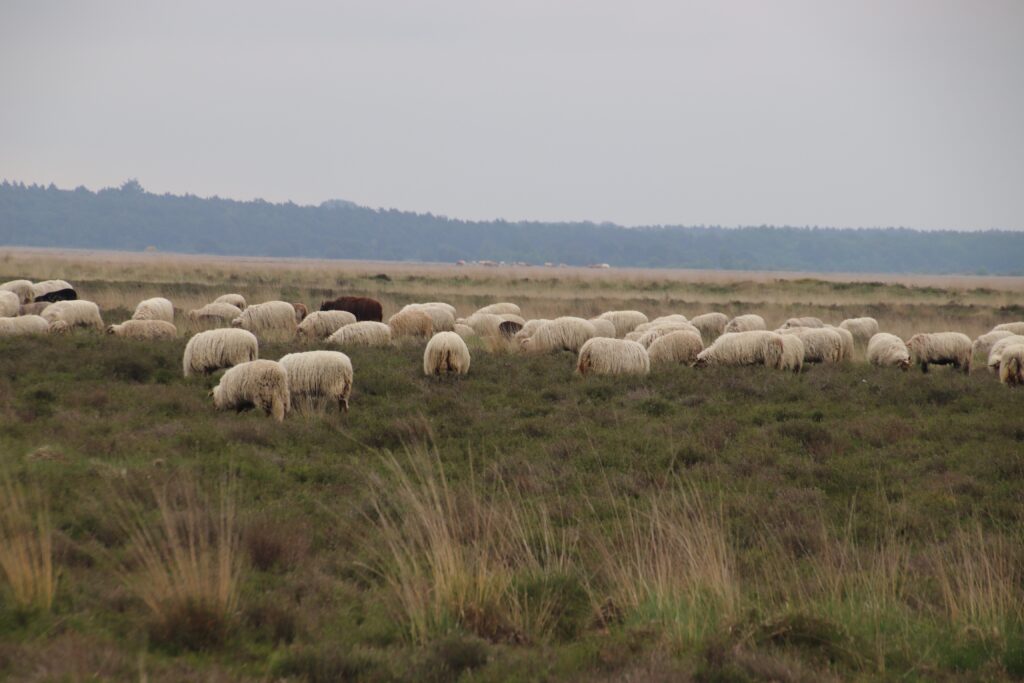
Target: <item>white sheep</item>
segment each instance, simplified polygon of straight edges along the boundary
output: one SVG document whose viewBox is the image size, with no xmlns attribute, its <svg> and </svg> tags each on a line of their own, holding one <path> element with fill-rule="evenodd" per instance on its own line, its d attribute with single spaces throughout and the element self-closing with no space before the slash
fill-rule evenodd
<svg viewBox="0 0 1024 683">
<path fill-rule="evenodd" d="M 42 311 L 41 316 L 51 324 L 59 321 L 65 323 L 69 328 L 82 327 L 90 327 L 103 331 L 103 323 L 98 306 L 94 302 L 83 300 L 58 301 L 49 305 Z"/>
<path fill-rule="evenodd" d="M 839 334 L 842 341 L 841 361 L 848 362 L 852 361 L 855 347 L 855 340 L 852 332 L 844 328 L 838 327 L 831 325 L 825 325 L 825 329 L 829 329 Z"/>
<path fill-rule="evenodd" d="M 361 321 L 340 328 L 327 339 L 328 343 L 346 348 L 361 347 L 380 347 L 390 345 L 392 340 L 390 327 L 386 324 L 374 321 Z"/>
<path fill-rule="evenodd" d="M 287 371 L 280 363 L 269 360 L 254 360 L 239 364 L 227 370 L 211 393 L 216 409 L 241 411 L 251 408 L 262 410 L 279 422 L 283 421 L 290 405 L 290 396 Z"/>
<path fill-rule="evenodd" d="M 242 309 L 226 302 L 214 302 L 188 312 L 187 316 L 190 329 L 204 329 L 230 326 L 232 321 L 241 315 Z"/>
<path fill-rule="evenodd" d="M 688 323 L 662 323 L 644 331 L 634 330 L 626 335 L 625 339 L 639 342 L 647 349 L 652 342 L 660 337 L 673 332 L 681 331 L 692 332 L 700 337 L 700 331 L 695 327 Z"/>
<path fill-rule="evenodd" d="M 513 303 L 503 302 L 485 306 L 476 310 L 474 314 L 513 314 L 518 316 L 522 315 L 520 307 Z"/>
<path fill-rule="evenodd" d="M 972 360 L 972 343 L 969 337 L 961 333 L 955 332 L 936 333 L 915 335 L 907 341 L 907 346 L 912 355 L 914 362 L 919 363 L 923 372 L 927 373 L 929 364 L 950 364 L 956 369 L 961 369 L 966 373 L 970 373 Z"/>
<path fill-rule="evenodd" d="M 880 329 L 877 320 L 871 317 L 861 317 L 843 320 L 838 327 L 851 333 L 856 344 L 863 346 L 867 344 L 873 336 L 879 333 Z"/>
<path fill-rule="evenodd" d="M 1024 343 L 1024 335 L 1013 335 L 1003 338 L 994 343 L 987 358 L 987 368 L 998 375 L 1000 369 L 1002 356 L 1006 349 L 1012 346 L 1019 344 Z"/>
<path fill-rule="evenodd" d="M 520 340 L 522 350 L 530 352 L 546 352 L 562 350 L 578 352 L 586 341 L 596 336 L 596 331 L 593 325 L 585 319 L 567 316 L 557 318 L 540 325 L 530 337 Z"/>
<path fill-rule="evenodd" d="M 39 335 L 46 334 L 49 330 L 50 325 L 45 319 L 37 315 L 28 315 L 17 317 L 8 317 L 0 318 L 0 337 L 5 337 L 31 335 Z"/>
<path fill-rule="evenodd" d="M 798 335 L 781 335 L 782 345 L 782 353 L 777 367 L 781 370 L 797 373 L 801 372 L 805 356 L 805 350 L 804 343 Z"/>
<path fill-rule="evenodd" d="M 655 328 L 667 325 L 682 324 L 690 324 L 688 319 L 684 316 L 680 314 L 671 314 L 656 318 L 647 322 L 637 325 L 629 334 L 643 333 Z M 626 338 L 630 338 L 627 333 Z"/>
<path fill-rule="evenodd" d="M 500 334 L 499 327 L 504 320 L 501 315 L 492 313 L 481 313 L 477 312 L 462 322 L 472 328 L 476 334 L 482 337 L 495 337 Z"/>
<path fill-rule="evenodd" d="M 724 332 L 729 319 L 725 314 L 718 312 L 710 312 L 693 317 L 689 322 L 700 330 L 702 337 L 705 341 L 713 341 Z"/>
<path fill-rule="evenodd" d="M 452 315 L 453 319 L 457 315 L 457 311 L 456 307 L 448 303 L 444 302 L 426 302 L 418 305 L 429 307 L 437 307 L 442 308 L 446 310 Z"/>
<path fill-rule="evenodd" d="M 417 337 L 425 339 L 431 337 L 434 332 L 432 316 L 422 309 L 406 307 L 392 315 L 389 319 L 387 324 L 391 329 L 391 338 L 408 337 Z"/>
<path fill-rule="evenodd" d="M 1024 335 L 1024 322 L 1011 322 L 997 325 L 993 329 L 993 331 L 1009 331 L 1016 335 Z"/>
<path fill-rule="evenodd" d="M 20 314 L 21 302 L 19 295 L 13 291 L 0 290 L 0 317 L 14 317 Z"/>
<path fill-rule="evenodd" d="M 20 305 L 30 303 L 34 300 L 33 283 L 28 280 L 20 279 L 6 282 L 0 285 L 0 291 L 9 291 L 14 293 L 18 296 Z"/>
<path fill-rule="evenodd" d="M 616 329 L 614 324 L 609 320 L 597 318 L 593 318 L 588 321 L 594 326 L 596 332 L 595 337 L 608 338 L 616 338 Z M 531 323 L 535 321 L 527 321 Z"/>
<path fill-rule="evenodd" d="M 782 327 L 784 329 L 797 327 L 810 328 L 821 328 L 825 326 L 822 320 L 816 317 L 807 316 L 805 317 L 796 317 L 786 320 Z"/>
<path fill-rule="evenodd" d="M 724 329 L 724 333 L 731 333 L 766 330 L 767 328 L 764 320 L 761 316 L 754 314 L 747 314 L 734 317 L 727 323 Z"/>
<path fill-rule="evenodd" d="M 525 322 L 522 328 L 516 334 L 516 338 L 520 340 L 527 338 L 533 335 L 540 326 L 551 321 L 548 319 L 532 319 Z M 614 327 L 612 327 L 612 332 L 614 336 Z M 595 321 L 591 320 L 592 324 Z"/>
<path fill-rule="evenodd" d="M 870 338 L 867 347 L 867 360 L 870 364 L 880 367 L 898 367 L 905 371 L 909 369 L 911 362 L 909 350 L 903 340 L 895 335 L 887 333 L 877 333 Z"/>
<path fill-rule="evenodd" d="M 59 280 L 47 280 L 32 284 L 32 294 L 34 300 L 52 293 L 68 289 L 73 291 L 73 287 L 67 281 Z"/>
<path fill-rule="evenodd" d="M 172 303 L 168 299 L 160 297 L 156 297 L 141 301 L 136 307 L 132 317 L 133 320 L 160 320 L 170 323 L 174 323 L 174 309 Z"/>
<path fill-rule="evenodd" d="M 258 359 L 258 340 L 252 333 L 245 330 L 229 328 L 222 328 L 198 333 L 188 341 L 183 354 L 183 376 L 188 377 L 196 373 L 210 373 L 223 368 Z"/>
<path fill-rule="evenodd" d="M 1002 354 L 999 376 L 1000 382 L 1008 386 L 1017 386 L 1024 385 L 1024 344 L 1014 344 L 1007 347 Z"/>
<path fill-rule="evenodd" d="M 679 363 L 690 365 L 694 363 L 698 355 L 704 349 L 701 334 L 688 331 L 672 331 L 655 339 L 646 347 L 651 364 L 662 363 Z"/>
<path fill-rule="evenodd" d="M 224 303 L 232 305 L 236 307 L 240 310 L 245 310 L 247 306 L 246 299 L 241 294 L 233 293 L 229 293 L 217 297 L 212 303 L 220 304 Z"/>
<path fill-rule="evenodd" d="M 468 339 L 477 336 L 473 328 L 462 323 L 455 323 L 453 329 L 454 332 L 464 339 Z"/>
<path fill-rule="evenodd" d="M 650 371 L 650 359 L 646 349 L 637 342 L 623 339 L 599 338 L 592 338 L 582 345 L 578 355 L 577 372 L 584 377 L 589 374 L 604 375 L 647 375 Z"/>
<path fill-rule="evenodd" d="M 467 374 L 470 367 L 471 359 L 469 350 L 463 339 L 456 332 L 437 332 L 426 345 L 423 358 L 423 366 L 424 374 L 428 376 L 447 374 Z"/>
<path fill-rule="evenodd" d="M 120 324 L 113 324 L 107 327 L 106 332 L 111 335 L 130 339 L 141 340 L 172 339 L 177 338 L 177 329 L 172 323 L 162 320 L 142 320 L 132 319 Z"/>
<path fill-rule="evenodd" d="M 992 347 L 997 341 L 1010 336 L 1014 336 L 1013 332 L 1006 330 L 993 330 L 978 337 L 972 344 L 972 355 L 977 356 L 979 355 L 987 359 Z"/>
<path fill-rule="evenodd" d="M 630 310 L 621 310 L 619 311 L 608 311 L 599 315 L 598 318 L 612 322 L 616 330 L 616 337 L 623 338 L 628 333 L 632 331 L 639 325 L 649 321 L 646 315 L 640 311 Z"/>
<path fill-rule="evenodd" d="M 804 347 L 804 363 L 817 363 L 834 364 L 839 363 L 843 355 L 843 340 L 839 333 L 832 329 L 820 328 L 795 327 L 777 331 L 785 336 L 795 336 L 801 339 Z"/>
<path fill-rule="evenodd" d="M 762 365 L 773 368 L 781 367 L 783 351 L 783 337 L 777 333 L 760 330 L 724 334 L 716 339 L 712 345 L 704 349 L 698 356 L 695 364 L 697 367 Z"/>
<path fill-rule="evenodd" d="M 326 339 L 343 326 L 355 323 L 356 319 L 355 315 L 347 311 L 313 311 L 297 326 L 297 335 L 301 338 L 311 341 Z"/>
<path fill-rule="evenodd" d="M 419 304 L 417 303 L 406 305 L 399 313 L 412 310 L 422 312 L 430 317 L 432 332 L 427 335 L 437 331 L 453 331 L 455 322 L 454 308 L 448 304 L 436 302 Z"/>
<path fill-rule="evenodd" d="M 353 370 L 350 358 L 346 354 L 336 351 L 318 350 L 287 354 L 278 361 L 286 370 L 288 377 L 288 384 L 292 407 L 315 406 L 324 402 L 336 402 L 343 412 L 348 412 L 349 402 L 353 384 Z"/>
<path fill-rule="evenodd" d="M 248 306 L 242 312 L 240 316 L 231 321 L 232 326 L 250 331 L 258 337 L 267 340 L 290 340 L 295 337 L 297 328 L 296 317 L 296 310 L 292 304 L 284 301 L 271 301 Z"/>
<path fill-rule="evenodd" d="M 35 302 L 26 304 L 22 304 L 19 311 L 19 315 L 25 316 L 26 315 L 40 315 L 45 308 L 51 304 L 48 302 L 43 302 Z"/>
</svg>

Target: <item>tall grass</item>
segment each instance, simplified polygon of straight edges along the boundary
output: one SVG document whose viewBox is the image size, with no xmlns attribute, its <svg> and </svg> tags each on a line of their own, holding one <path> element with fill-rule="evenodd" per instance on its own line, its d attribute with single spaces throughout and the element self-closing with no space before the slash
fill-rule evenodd
<svg viewBox="0 0 1024 683">
<path fill-rule="evenodd" d="M 14 604 L 23 609 L 50 609 L 56 592 L 56 578 L 53 561 L 52 528 L 47 505 L 40 495 L 28 496 L 21 485 L 17 484 L 5 472 L 0 487 L 0 565 Z"/>
</svg>

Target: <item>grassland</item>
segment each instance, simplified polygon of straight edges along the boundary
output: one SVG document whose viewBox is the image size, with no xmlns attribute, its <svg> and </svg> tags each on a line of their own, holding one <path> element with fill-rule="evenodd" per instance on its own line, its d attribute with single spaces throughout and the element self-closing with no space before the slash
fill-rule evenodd
<svg viewBox="0 0 1024 683">
<path fill-rule="evenodd" d="M 862 364 L 814 368 L 799 377 L 760 369 L 663 369 L 643 379 L 574 378 L 571 355 L 522 356 L 474 345 L 472 373 L 461 380 L 434 380 L 420 375 L 421 347 L 351 351 L 356 378 L 351 412 L 293 415 L 281 426 L 257 414 L 215 414 L 206 395 L 215 378 L 182 379 L 179 367 L 184 340 L 144 344 L 83 333 L 59 338 L 0 340 L 1 575 L 28 576 L 18 593 L 6 581 L 0 594 L 0 677 L 12 680 L 625 680 L 1013 680 L 1024 676 L 1024 395 L 1001 386 L 986 372 L 885 373 Z M 868 313 L 896 334 L 953 328 L 974 335 L 1001 321 L 1022 319 L 1020 280 L 839 281 L 803 277 L 515 270 L 161 258 L 13 252 L 0 258 L 0 279 L 64 277 L 102 306 L 107 322 L 120 322 L 141 297 L 164 294 L 185 310 L 224 292 L 313 303 L 342 291 L 379 296 L 388 311 L 411 300 L 446 300 L 465 311 L 494 300 L 514 300 L 532 317 L 636 307 L 649 313 L 759 312 L 773 324 L 800 313 L 832 319 Z M 263 345 L 260 356 L 277 359 L 294 345 Z M 33 557 L 52 557 L 52 580 Z M 33 541 L 20 554 L 10 539 Z"/>
</svg>

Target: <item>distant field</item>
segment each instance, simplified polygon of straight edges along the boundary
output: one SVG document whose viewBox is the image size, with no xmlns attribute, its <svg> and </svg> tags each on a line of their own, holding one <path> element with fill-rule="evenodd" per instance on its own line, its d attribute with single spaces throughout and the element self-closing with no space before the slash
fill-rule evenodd
<svg viewBox="0 0 1024 683">
<path fill-rule="evenodd" d="M 0 339 L 0 559 L 0 575 L 30 577 L 0 591 L 0 678 L 12 680 L 583 680 L 630 681 L 1020 680 L 1024 666 L 1024 391 L 1004 388 L 988 373 L 880 371 L 862 363 L 812 368 L 798 376 L 761 369 L 660 368 L 644 379 L 578 378 L 571 353 L 528 356 L 473 340 L 471 374 L 456 381 L 425 378 L 420 344 L 350 351 L 356 377 L 350 413 L 291 414 L 280 426 L 258 414 L 215 413 L 207 394 L 217 377 L 183 379 L 180 364 L 186 339 L 142 344 L 81 332 L 67 337 Z M 101 306 L 106 323 L 121 322 L 142 297 L 165 295 L 183 312 L 230 290 L 255 301 L 281 298 L 311 304 L 346 292 L 380 297 L 388 314 L 409 301 L 448 300 L 465 316 L 487 302 L 514 301 L 529 318 L 637 307 L 647 313 L 755 312 L 774 325 L 801 313 L 833 321 L 868 314 L 896 334 L 949 329 L 975 336 L 1000 322 L 1024 319 L 1024 278 L 849 277 L 770 273 L 460 267 L 445 265 L 218 258 L 17 249 L 0 251 L 0 280 L 64 278 Z M 51 538 L 54 581 L 12 540 Z M 298 344 L 262 344 L 260 357 L 277 359 Z"/>
</svg>

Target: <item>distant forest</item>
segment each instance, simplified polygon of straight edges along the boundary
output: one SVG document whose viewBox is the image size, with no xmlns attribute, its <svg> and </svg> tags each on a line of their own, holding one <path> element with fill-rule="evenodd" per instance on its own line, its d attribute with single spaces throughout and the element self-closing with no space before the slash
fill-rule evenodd
<svg viewBox="0 0 1024 683">
<path fill-rule="evenodd" d="M 606 263 L 617 266 L 796 271 L 1024 275 L 1024 232 L 994 230 L 975 232 L 940 231 L 928 232 L 900 228 L 850 229 L 757 226 L 744 228 L 657 226 L 627 228 L 607 223 L 472 221 L 387 209 L 366 208 L 340 199 L 313 206 L 148 193 L 134 179 L 118 187 L 93 192 L 83 187 L 69 190 L 4 181 L 0 186 L 0 245 L 141 251 L 151 247 L 161 251 L 208 254 L 443 262 L 484 260 L 579 265 Z"/>
</svg>

